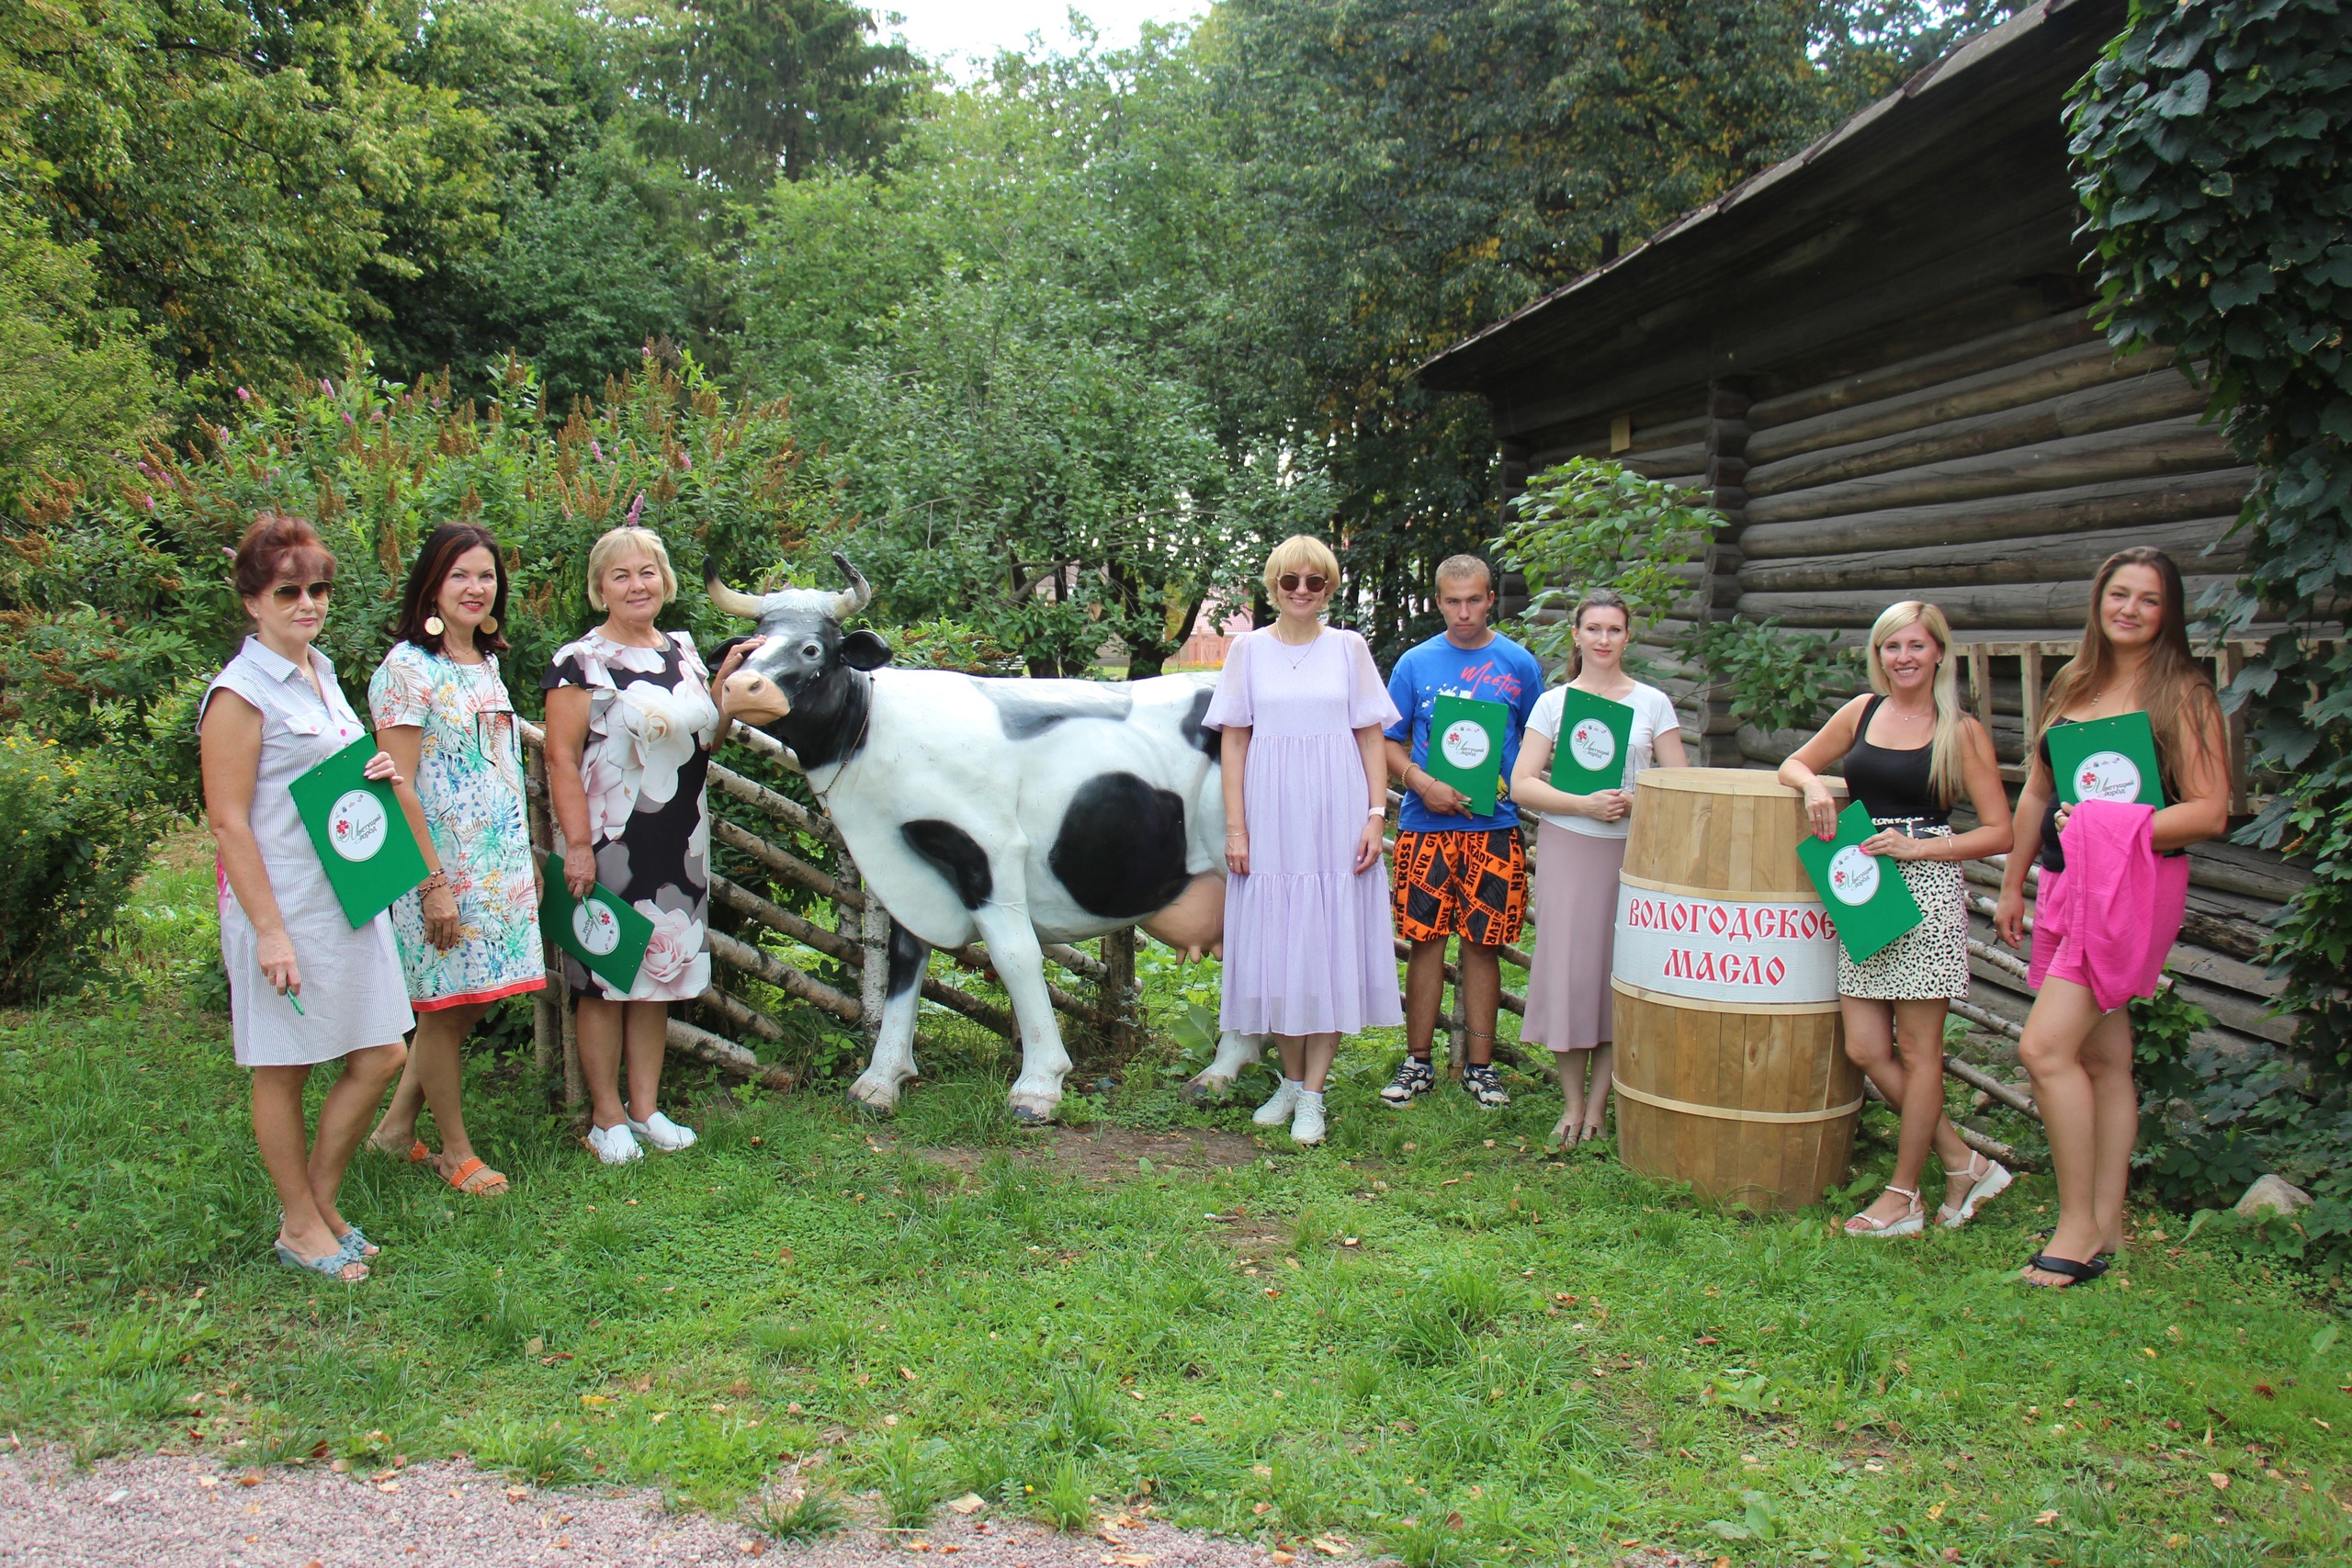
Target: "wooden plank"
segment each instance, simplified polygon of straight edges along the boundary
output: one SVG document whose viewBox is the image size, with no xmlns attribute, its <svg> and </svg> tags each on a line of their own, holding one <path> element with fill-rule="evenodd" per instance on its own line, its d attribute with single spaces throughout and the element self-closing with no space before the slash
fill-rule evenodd
<svg viewBox="0 0 2352 1568">
<path fill-rule="evenodd" d="M 2154 526 L 2189 518 L 2235 513 L 2254 484 L 2255 469 L 2237 466 L 2187 473 L 2154 474 L 2076 487 L 2029 491 L 1954 502 L 1889 508 L 1788 523 L 1750 524 L 1740 534 L 1739 547 L 1747 561 L 1800 557 L 1826 552 L 1900 548 L 1928 545 L 1952 546 L 2039 535 Z"/>
<path fill-rule="evenodd" d="M 810 1003 L 844 1022 L 854 1025 L 861 1020 L 858 1003 L 828 986 L 787 965 L 768 953 L 725 932 L 707 929 L 707 941 L 714 958 Z"/>
<path fill-rule="evenodd" d="M 754 919 L 780 934 L 855 968 L 864 965 L 865 956 L 861 944 L 762 897 L 715 872 L 710 878 L 711 894 L 722 904 Z"/>
<path fill-rule="evenodd" d="M 708 770 L 709 780 L 726 793 L 798 832 L 816 839 L 839 850 L 846 846 L 836 826 L 828 819 L 812 813 L 783 795 L 713 761 Z"/>
<path fill-rule="evenodd" d="M 1883 436 L 2018 406 L 2169 367 L 2168 354 L 2141 354 L 2119 359 L 2102 339 L 2075 344 L 1874 401 L 1846 406 L 1780 425 L 1757 424 L 1746 453 L 1752 463 L 1768 463 L 1839 444 Z"/>
<path fill-rule="evenodd" d="M 863 894 L 786 850 L 725 818 L 712 818 L 712 836 L 718 841 L 749 855 L 769 870 L 854 910 L 862 910 L 867 903 Z"/>
<path fill-rule="evenodd" d="M 1815 450 L 1749 468 L 1745 484 L 1751 501 L 1901 470 L 2199 414 L 2208 397 L 2169 366 L 2154 373 L 2069 392 L 2035 402 Z"/>
<path fill-rule="evenodd" d="M 2130 545 L 2163 548 L 2211 575 L 2235 569 L 2244 563 L 2245 545 L 2243 535 L 2206 555 L 2205 547 L 2223 539 L 2238 520 L 2234 513 L 2145 527 L 2089 533 L 2067 532 L 1972 545 L 1937 545 L 1758 561 L 1743 566 L 1736 577 L 1741 592 L 1842 588 L 1901 591 L 1931 589 L 1952 583 L 1978 585 L 2089 580 L 2109 555 Z"/>
<path fill-rule="evenodd" d="M 673 1017 L 667 1021 L 667 1049 L 706 1062 L 735 1077 L 751 1079 L 779 1092 L 790 1092 L 797 1084 L 797 1076 L 786 1067 L 761 1064 L 751 1052 L 740 1044 Z"/>
<path fill-rule="evenodd" d="M 1955 583 L 1939 585 L 1917 596 L 1933 598 L 1954 628 L 2040 624 L 2053 627 L 2082 623 L 2090 606 L 2090 581 L 2086 578 L 2060 581 L 1969 587 Z M 1778 617 L 1792 628 L 1869 627 L 1894 595 L 1885 589 L 1849 589 L 1783 592 L 1742 592 L 1737 606 L 1740 615 L 1753 619 Z M 2209 588 L 2233 583 L 2233 578 L 2199 576 L 2185 579 L 2191 604 Z"/>
<path fill-rule="evenodd" d="M 1750 525 L 1821 518 L 1888 508 L 2074 487 L 2113 480 L 2222 468 L 2233 460 L 2219 431 L 2185 415 L 2173 419 L 2044 442 L 2029 447 L 1961 457 L 1768 497 L 1751 496 L 1747 509 Z"/>
<path fill-rule="evenodd" d="M 2076 308 L 1845 376 L 1815 386 L 1758 400 L 1748 409 L 1748 423 L 1758 432 L 1814 418 L 1832 411 L 1883 400 L 1922 389 L 1955 382 L 1977 372 L 2018 364 L 2087 344 L 2104 344 L 2103 334 L 2089 323 L 2087 310 Z"/>
</svg>

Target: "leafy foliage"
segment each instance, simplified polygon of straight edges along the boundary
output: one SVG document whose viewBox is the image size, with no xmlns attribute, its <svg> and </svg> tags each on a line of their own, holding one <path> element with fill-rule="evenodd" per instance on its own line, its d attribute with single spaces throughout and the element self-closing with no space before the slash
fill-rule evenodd
<svg viewBox="0 0 2352 1568">
<path fill-rule="evenodd" d="M 2070 112 L 2078 186 L 2098 244 L 2109 338 L 2121 350 L 2150 344 L 2173 349 L 2185 367 L 2201 367 L 2233 449 L 2259 473 L 2238 525 L 2248 540 L 2244 583 L 2215 609 L 2228 630 L 2285 623 L 2225 694 L 2225 704 L 2249 712 L 2259 761 L 2282 776 L 2275 805 L 2240 836 L 2311 855 L 2314 877 L 2285 909 L 2272 953 L 2289 976 L 2280 1006 L 2302 1014 L 2296 1047 L 2330 1107 L 2352 1086 L 2352 642 L 2311 643 L 2352 601 L 2352 378 L 2341 329 L 2352 304 L 2352 12 L 2330 0 L 2211 0 L 2185 6 L 2135 0 L 2128 28 L 2075 91 Z"/>
<path fill-rule="evenodd" d="M 273 508 L 313 520 L 339 560 L 338 596 L 320 644 L 350 684 L 361 687 L 389 645 L 390 616 L 417 541 L 447 517 L 477 519 L 507 547 L 513 586 L 507 626 L 509 685 L 524 703 L 537 700 L 536 672 L 558 645 L 594 621 L 583 593 L 586 553 L 598 534 L 627 517 L 665 533 L 684 581 L 665 624 L 718 632 L 695 569 L 704 555 L 762 568 L 831 519 L 830 491 L 808 467 L 781 403 L 729 402 L 690 360 L 673 368 L 649 355 L 639 376 L 611 385 L 606 401 L 547 418 L 529 366 L 510 360 L 499 401 L 452 400 L 447 381 L 386 384 L 356 358 L 340 378 L 296 383 L 276 400 L 239 388 L 232 421 L 208 425 L 185 452 L 151 445 L 136 470 L 108 489 L 62 489 L 46 510 L 8 529 L 0 563 L 0 605 L 10 606 L 23 641 L 0 657 L 0 716 L 12 712 L 84 744 L 102 739 L 74 718 L 118 704 L 142 720 L 159 713 L 177 685 L 220 667 L 244 633 L 243 612 L 227 585 L 224 557 L 257 511 Z"/>
<path fill-rule="evenodd" d="M 1489 546 L 1501 566 L 1522 572 L 1532 593 L 1526 614 L 1531 624 L 1543 610 L 1569 611 L 1581 595 L 1595 588 L 1612 588 L 1627 601 L 1636 634 L 1691 594 L 1690 566 L 1702 556 L 1721 519 L 1704 509 L 1697 494 L 1640 476 L 1606 458 L 1577 457 L 1533 478 L 1515 503 L 1516 517 Z M 1531 632 L 1525 640 L 1540 656 L 1565 659 L 1571 650 L 1573 625 L 1563 619 Z"/>
<path fill-rule="evenodd" d="M 1860 649 L 1839 646 L 1833 636 L 1784 630 L 1776 616 L 1758 622 L 1727 621 L 1702 623 L 1694 628 L 1691 649 L 1695 659 L 1728 691 L 1730 714 L 1742 724 L 1751 724 L 1769 734 L 1781 729 L 1812 728 L 1826 719 L 1829 712 L 1866 684 L 1867 673 Z"/>
<path fill-rule="evenodd" d="M 96 972 L 105 954 L 102 938 L 145 863 L 162 817 L 133 756 L 129 764 L 104 750 L 76 751 L 16 727 L 0 728 L 0 1005 L 15 1005 L 74 989 Z"/>
</svg>

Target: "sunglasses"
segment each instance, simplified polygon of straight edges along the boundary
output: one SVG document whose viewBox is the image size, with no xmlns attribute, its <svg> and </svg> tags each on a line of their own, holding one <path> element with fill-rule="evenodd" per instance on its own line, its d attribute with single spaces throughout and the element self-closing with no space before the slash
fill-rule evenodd
<svg viewBox="0 0 2352 1568">
<path fill-rule="evenodd" d="M 1279 576 L 1276 582 L 1283 592 L 1295 592 L 1302 589 L 1310 593 L 1319 593 L 1329 586 L 1329 579 L 1320 573 L 1313 572 L 1305 573 L 1288 572 Z"/>
<path fill-rule="evenodd" d="M 332 582 L 325 581 L 319 581 L 304 585 L 288 582 L 278 583 L 270 590 L 270 598 L 279 606 L 291 606 L 300 597 L 306 594 L 314 602 L 322 604 L 327 602 L 333 592 Z"/>
</svg>

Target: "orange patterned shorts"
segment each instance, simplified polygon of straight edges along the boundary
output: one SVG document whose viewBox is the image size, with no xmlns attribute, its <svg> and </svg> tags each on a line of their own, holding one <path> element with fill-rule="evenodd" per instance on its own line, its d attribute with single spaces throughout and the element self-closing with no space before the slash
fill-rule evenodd
<svg viewBox="0 0 2352 1568">
<path fill-rule="evenodd" d="M 1398 831 L 1394 851 L 1393 900 L 1397 933 L 1409 942 L 1439 941 L 1456 933 L 1484 947 L 1518 942 L 1526 908 L 1527 883 L 1521 831 L 1515 827 L 1480 832 L 1455 830 Z"/>
</svg>

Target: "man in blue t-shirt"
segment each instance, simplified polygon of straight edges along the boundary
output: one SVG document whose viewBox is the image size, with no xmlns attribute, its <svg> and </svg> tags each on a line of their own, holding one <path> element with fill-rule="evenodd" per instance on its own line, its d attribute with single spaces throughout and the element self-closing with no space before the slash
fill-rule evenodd
<svg viewBox="0 0 2352 1568">
<path fill-rule="evenodd" d="M 1398 933 L 1410 944 L 1406 1007 L 1408 1056 L 1381 1098 L 1402 1106 L 1435 1087 L 1431 1045 L 1444 984 L 1444 957 L 1449 935 L 1461 935 L 1459 964 L 1467 1046 L 1464 1088 L 1482 1108 L 1500 1107 L 1510 1100 L 1492 1066 L 1499 988 L 1499 949 L 1520 939 L 1528 882 L 1517 807 L 1506 797 L 1522 732 L 1544 682 L 1540 664 L 1526 649 L 1487 626 L 1495 598 L 1488 565 L 1476 556 L 1456 555 L 1442 562 L 1436 571 L 1437 602 L 1447 629 L 1402 655 L 1390 676 L 1389 695 L 1404 719 L 1385 731 L 1389 774 L 1406 786 L 1393 862 L 1395 920 Z M 1425 771 L 1431 716 L 1437 697 L 1449 694 L 1500 703 L 1509 707 L 1496 811 L 1492 816 L 1471 817 L 1465 795 Z"/>
</svg>

